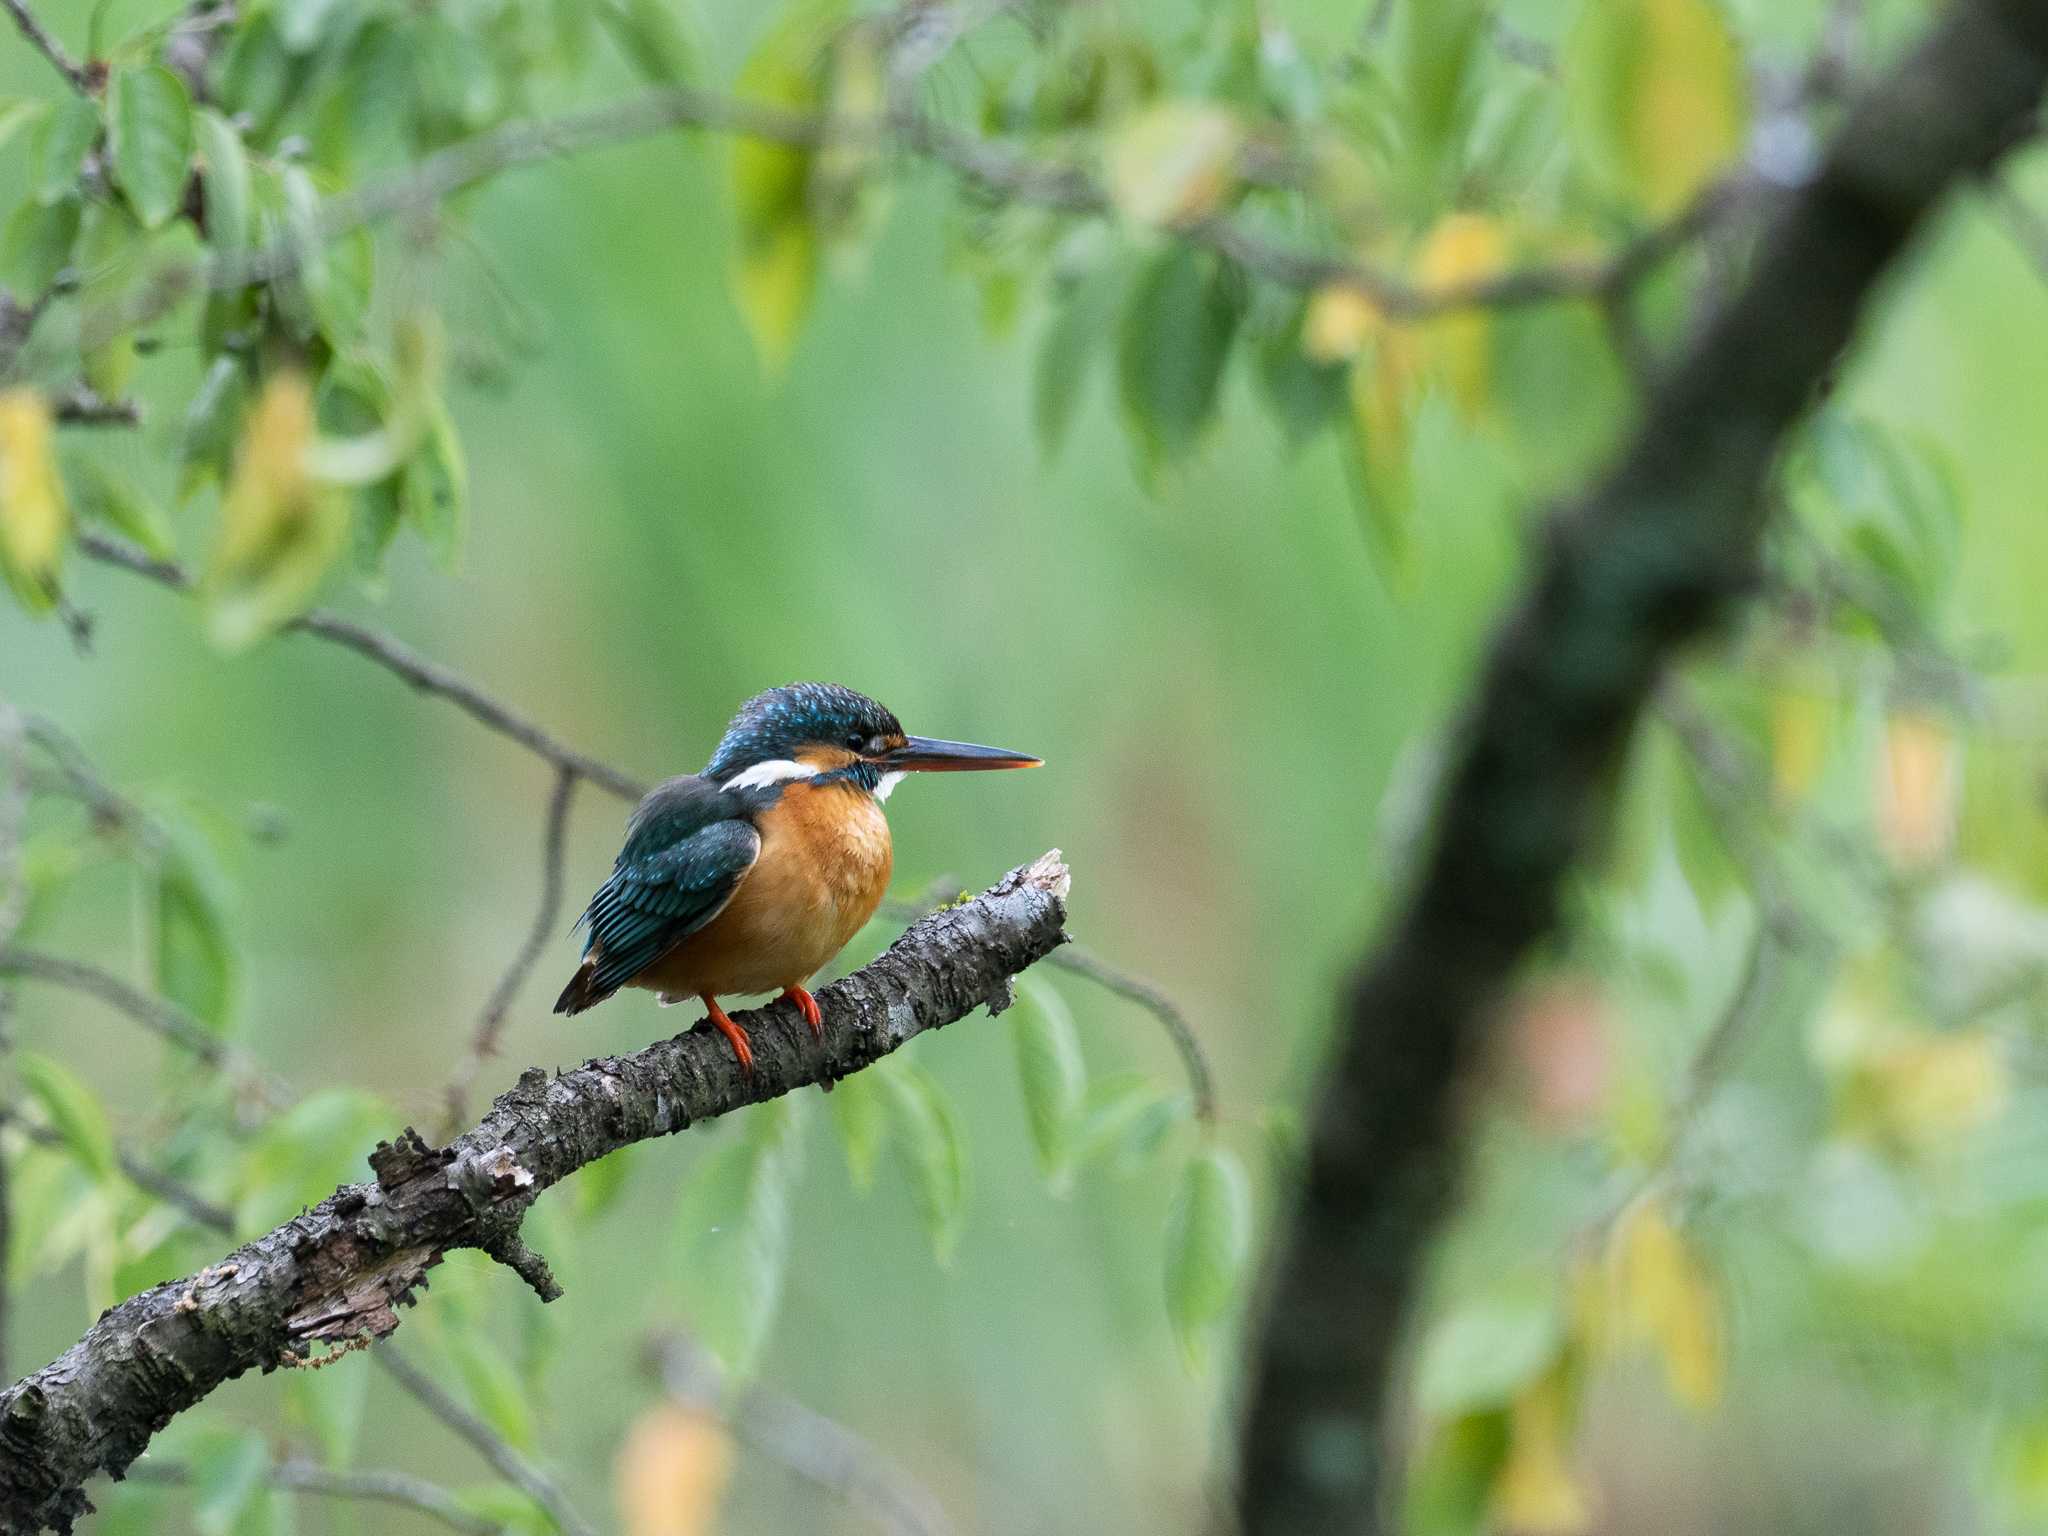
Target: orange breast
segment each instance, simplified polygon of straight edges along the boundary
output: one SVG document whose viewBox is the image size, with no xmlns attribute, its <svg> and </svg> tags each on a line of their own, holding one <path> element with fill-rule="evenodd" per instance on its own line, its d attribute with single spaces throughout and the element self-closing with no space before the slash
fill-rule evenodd
<svg viewBox="0 0 2048 1536">
<path fill-rule="evenodd" d="M 680 995 L 756 994 L 802 983 L 831 960 L 874 913 L 887 889 L 893 865 L 889 828 L 880 806 L 868 795 L 847 785 L 816 787 L 799 781 L 790 784 L 778 803 L 760 816 L 761 853 L 723 913 L 631 983 Z"/>
</svg>

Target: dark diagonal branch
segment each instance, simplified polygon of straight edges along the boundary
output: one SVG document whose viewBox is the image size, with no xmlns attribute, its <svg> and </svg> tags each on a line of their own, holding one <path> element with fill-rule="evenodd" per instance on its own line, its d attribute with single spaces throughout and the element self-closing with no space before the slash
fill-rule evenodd
<svg viewBox="0 0 2048 1536">
<path fill-rule="evenodd" d="M 468 1099 L 484 1062 L 496 1053 L 505 1018 L 512 1003 L 550 943 L 560 933 L 564 886 L 565 845 L 569 810 L 578 776 L 566 768 L 558 770 L 548 806 L 543 834 L 541 895 L 534 922 L 494 988 L 475 1026 L 469 1054 L 457 1070 L 444 1093 L 447 1109 L 443 1134 L 452 1134 L 466 1120 Z"/>
<path fill-rule="evenodd" d="M 563 1536 L 596 1536 L 594 1529 L 571 1505 L 558 1485 L 406 1357 L 388 1342 L 373 1353 L 381 1366 L 410 1394 L 482 1455 L 500 1476 L 536 1502 L 549 1516 Z"/>
<path fill-rule="evenodd" d="M 571 747 L 441 664 L 387 635 L 329 611 L 316 609 L 289 623 L 289 630 L 315 635 L 353 651 L 379 665 L 418 690 L 450 702 L 489 729 L 508 738 L 562 770 L 581 777 L 622 798 L 637 801 L 646 787 L 619 769 Z M 132 571 L 180 592 L 191 592 L 195 583 L 189 572 L 175 562 L 159 559 L 124 539 L 94 530 L 79 533 L 76 547 L 91 558 Z"/>
<path fill-rule="evenodd" d="M 140 991 L 109 971 L 87 963 L 16 946 L 0 947 L 0 975 L 30 978 L 95 997 L 208 1066 L 229 1073 L 239 1079 L 254 1079 L 255 1071 L 224 1042 L 172 1002 Z"/>
<path fill-rule="evenodd" d="M 1557 925 L 1559 882 L 1609 819 L 1613 770 L 1661 669 L 1679 646 L 1705 633 L 1755 580 L 1768 474 L 1780 443 L 1852 338 L 1877 283 L 1949 188 L 1991 166 L 2038 109 L 2048 69 L 2048 9 L 2030 0 L 1974 0 L 1950 7 L 1925 41 L 1853 108 L 1811 177 L 1788 192 L 1743 280 L 1658 385 L 1617 463 L 1581 500 L 1552 516 L 1520 600 L 1497 634 L 1461 728 L 1420 877 L 1342 1000 L 1338 1038 L 1313 1116 L 1308 1156 L 1252 1346 L 1237 1491 L 1248 1536 L 1322 1536 L 1383 1530 L 1389 1496 L 1383 1410 L 1423 1256 L 1455 1186 L 1457 1088 L 1477 1059 L 1517 965 Z"/>
<path fill-rule="evenodd" d="M 372 1153 L 373 1182 L 344 1187 L 312 1209 L 188 1278 L 158 1286 L 111 1309 L 63 1357 L 0 1393 L 0 1532 L 67 1531 L 88 1507 L 82 1487 L 93 1474 L 125 1470 L 159 1428 L 228 1380 L 333 1346 L 390 1335 L 428 1269 L 452 1248 L 479 1248 L 513 1267 L 543 1295 L 556 1294 L 545 1264 L 518 1239 L 523 1214 L 544 1191 L 609 1152 L 787 1092 L 856 1072 L 926 1031 L 1008 1002 L 1012 977 L 1062 944 L 1068 873 L 1051 852 L 970 901 L 923 917 L 871 964 L 820 991 L 827 1036 L 815 1042 L 791 1003 L 779 1002 L 738 1016 L 753 1038 L 756 1070 L 744 1076 L 721 1039 L 698 1031 L 556 1074 L 529 1069 L 476 1126 L 443 1149 L 430 1148 L 411 1130 Z"/>
<path fill-rule="evenodd" d="M 91 94 L 93 87 L 88 71 L 72 58 L 23 0 L 0 0 L 23 36 L 80 93 Z"/>
</svg>

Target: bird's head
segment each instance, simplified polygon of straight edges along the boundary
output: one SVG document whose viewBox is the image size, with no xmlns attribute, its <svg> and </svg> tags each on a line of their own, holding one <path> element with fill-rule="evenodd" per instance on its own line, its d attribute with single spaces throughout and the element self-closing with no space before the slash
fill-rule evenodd
<svg viewBox="0 0 2048 1536">
<path fill-rule="evenodd" d="M 767 690 L 744 703 L 727 729 L 703 776 L 731 788 L 754 788 L 791 780 L 822 780 L 856 785 L 883 799 L 905 772 L 1007 769 L 1039 766 L 1040 760 L 1030 755 L 968 743 L 906 735 L 895 715 L 874 700 L 843 686 L 825 683 L 798 683 Z"/>
</svg>

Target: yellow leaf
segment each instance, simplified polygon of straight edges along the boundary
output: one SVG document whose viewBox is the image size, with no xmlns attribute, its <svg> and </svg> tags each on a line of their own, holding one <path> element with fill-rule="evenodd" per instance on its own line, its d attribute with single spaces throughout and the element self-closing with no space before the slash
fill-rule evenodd
<svg viewBox="0 0 2048 1536">
<path fill-rule="evenodd" d="M 1825 758 L 1830 709 L 1826 700 L 1814 693 L 1797 690 L 1778 690 L 1770 696 L 1769 729 L 1773 791 L 1782 804 L 1801 800 L 1819 777 Z"/>
<path fill-rule="evenodd" d="M 347 539 L 347 504 L 311 474 L 308 461 L 314 438 L 313 396 L 303 375 L 285 371 L 269 380 L 250 414 L 223 502 L 220 533 L 203 582 L 213 638 L 227 649 L 245 646 L 301 613 Z"/>
<path fill-rule="evenodd" d="M 1381 320 L 1377 307 L 1353 286 L 1333 283 L 1314 292 L 1307 305 L 1303 323 L 1303 351 L 1313 362 L 1327 364 L 1354 358 Z"/>
<path fill-rule="evenodd" d="M 1747 73 L 1737 40 L 1716 0 L 1612 0 L 1586 8 L 1572 51 L 1572 104 L 1597 160 L 1656 216 L 1668 216 L 1689 201 L 1742 146 L 1747 120 Z"/>
<path fill-rule="evenodd" d="M 0 568 L 30 613 L 48 612 L 56 603 L 62 555 L 71 517 L 54 456 L 52 418 L 45 402 L 32 390 L 17 388 L 0 392 Z"/>
<path fill-rule="evenodd" d="M 1661 1358 L 1672 1394 L 1695 1410 L 1705 1412 L 1719 1400 L 1723 1368 L 1719 1297 L 1704 1266 L 1656 1199 L 1643 1199 L 1633 1204 L 1616 1223 L 1609 1240 L 1608 1259 L 1610 1337 L 1617 1343 L 1643 1343 Z"/>
<path fill-rule="evenodd" d="M 817 155 L 811 147 L 740 137 L 732 150 L 732 180 L 737 238 L 733 274 L 736 297 L 766 372 L 778 375 L 786 365 L 816 284 L 821 242 L 813 210 L 812 181 Z M 740 93 L 748 98 L 795 109 L 818 110 L 830 33 L 831 6 L 799 6 L 774 28 L 739 74 Z"/>
<path fill-rule="evenodd" d="M 2010 1074 L 1997 1039 L 1983 1030 L 1948 1032 L 1898 1028 L 1875 1037 L 1844 1078 L 1838 1108 L 1842 1128 L 1907 1152 L 1926 1154 L 1952 1146 L 1964 1135 L 1996 1120 L 2010 1099 Z"/>
<path fill-rule="evenodd" d="M 1507 1455 L 1494 1483 L 1491 1502 L 1495 1522 L 1502 1530 L 1534 1536 L 1571 1536 L 1590 1527 L 1591 1507 L 1570 1466 L 1571 1402 L 1563 1374 L 1555 1368 L 1532 1382 L 1510 1405 Z"/>
<path fill-rule="evenodd" d="M 1878 762 L 1877 815 L 1879 841 L 1896 868 L 1921 869 L 1938 861 L 1949 849 L 1954 839 L 1958 796 L 1958 757 L 1952 733 L 1945 721 L 1923 712 L 1901 711 L 1887 721 L 1883 753 Z"/>
<path fill-rule="evenodd" d="M 725 1428 L 708 1414 L 663 1401 L 642 1413 L 630 1430 L 617 1457 L 615 1469 L 618 1504 L 626 1536 L 704 1536 L 711 1531 L 729 1475 L 732 1448 Z"/>
<path fill-rule="evenodd" d="M 1497 276 L 1506 264 L 1507 239 L 1499 222 L 1478 214 L 1457 213 L 1440 220 L 1425 240 L 1417 259 L 1417 276 L 1425 290 L 1453 290 Z M 1427 327 L 1429 350 L 1456 403 L 1469 421 L 1484 412 L 1491 391 L 1490 312 L 1476 307 L 1441 315 Z"/>
<path fill-rule="evenodd" d="M 1145 226 L 1172 228 L 1196 223 L 1214 213 L 1236 184 L 1234 165 L 1242 141 L 1241 130 L 1231 113 L 1206 102 L 1168 101 L 1149 106 L 1121 125 L 1114 133 L 1108 149 L 1108 179 L 1112 200 L 1125 216 Z"/>
</svg>

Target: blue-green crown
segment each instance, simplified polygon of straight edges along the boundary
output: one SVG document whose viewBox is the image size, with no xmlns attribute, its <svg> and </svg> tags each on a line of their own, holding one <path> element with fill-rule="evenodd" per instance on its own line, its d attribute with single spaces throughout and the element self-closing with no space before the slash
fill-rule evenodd
<svg viewBox="0 0 2048 1536">
<path fill-rule="evenodd" d="M 893 713 L 872 699 L 837 684 L 811 682 L 786 685 L 756 695 L 741 706 L 728 727 L 703 776 L 720 783 L 758 763 L 793 757 L 801 747 L 827 745 L 865 752 L 879 751 L 879 740 L 901 737 L 901 726 Z"/>
</svg>

